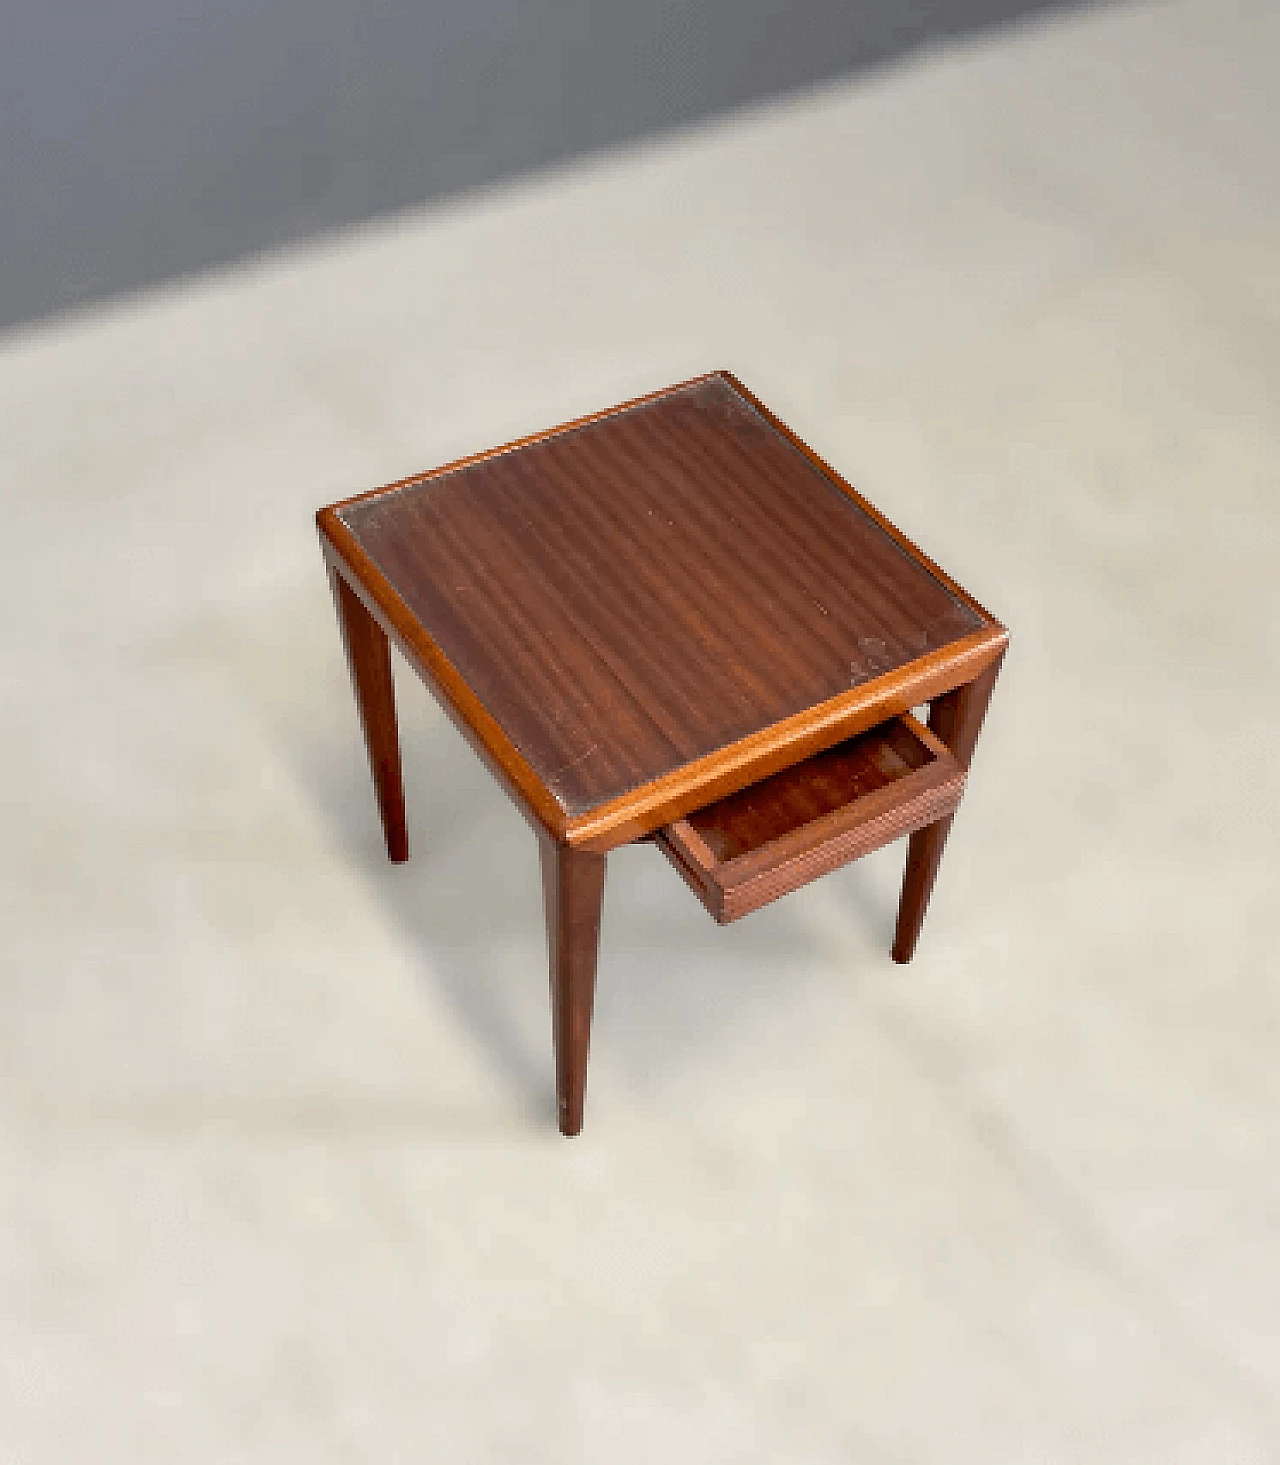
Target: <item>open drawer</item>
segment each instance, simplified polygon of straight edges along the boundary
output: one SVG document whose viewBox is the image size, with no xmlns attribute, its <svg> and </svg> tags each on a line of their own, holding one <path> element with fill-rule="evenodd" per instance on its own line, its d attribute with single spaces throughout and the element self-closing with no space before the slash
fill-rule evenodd
<svg viewBox="0 0 1280 1465">
<path fill-rule="evenodd" d="M 944 744 L 924 725 L 908 714 L 871 729 L 657 831 L 656 841 L 718 922 L 731 921 L 897 838 L 941 818 L 957 807 L 966 775 Z"/>
</svg>

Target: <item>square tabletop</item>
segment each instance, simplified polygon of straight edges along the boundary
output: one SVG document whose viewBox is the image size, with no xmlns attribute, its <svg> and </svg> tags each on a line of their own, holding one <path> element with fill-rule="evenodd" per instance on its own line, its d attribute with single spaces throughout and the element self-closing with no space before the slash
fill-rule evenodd
<svg viewBox="0 0 1280 1465">
<path fill-rule="evenodd" d="M 720 371 L 524 441 L 331 506 L 318 517 L 330 549 L 516 796 L 559 836 L 606 846 L 640 834 L 973 676 L 1004 642 L 1004 629 L 814 454 L 729 374 Z"/>
</svg>

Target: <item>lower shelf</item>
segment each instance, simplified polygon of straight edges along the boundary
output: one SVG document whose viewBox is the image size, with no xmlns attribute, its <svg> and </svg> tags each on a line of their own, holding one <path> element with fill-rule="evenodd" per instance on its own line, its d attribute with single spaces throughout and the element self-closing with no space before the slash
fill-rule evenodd
<svg viewBox="0 0 1280 1465">
<path fill-rule="evenodd" d="M 729 922 L 885 844 L 952 812 L 960 800 L 966 775 L 944 744 L 915 718 L 907 714 L 868 731 L 666 826 L 657 833 L 656 841 L 717 921 Z"/>
</svg>

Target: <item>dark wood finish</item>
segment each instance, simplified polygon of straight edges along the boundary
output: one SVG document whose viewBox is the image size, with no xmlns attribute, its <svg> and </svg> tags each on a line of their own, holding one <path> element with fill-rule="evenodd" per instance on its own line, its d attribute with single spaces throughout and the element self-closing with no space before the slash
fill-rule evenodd
<svg viewBox="0 0 1280 1465">
<path fill-rule="evenodd" d="M 981 670 L 1000 649 L 988 633 L 981 633 L 878 679 L 853 693 L 833 699 L 689 765 L 607 805 L 567 821 L 565 837 L 581 847 L 604 851 L 642 838 L 665 823 L 678 819 L 711 800 L 736 792 L 844 739 L 906 712 Z"/>
<path fill-rule="evenodd" d="M 549 949 L 558 1123 L 561 1133 L 571 1137 L 581 1131 L 605 876 L 605 855 L 577 849 L 544 836 L 539 840 Z"/>
<path fill-rule="evenodd" d="M 369 614 L 406 659 L 500 785 L 537 832 L 551 830 L 561 837 L 565 834 L 563 815 L 503 733 L 448 663 L 421 633 L 408 611 L 354 542 L 346 543 L 340 525 L 332 533 L 321 531 L 321 549 L 331 571 L 340 574 Z"/>
<path fill-rule="evenodd" d="M 928 819 L 913 837 L 895 952 L 910 954 L 1007 632 L 727 372 L 718 372 L 322 509 L 318 514 L 391 858 L 408 856 L 388 643 L 399 648 L 539 835 L 546 897 L 560 1128 L 574 1134 L 581 1125 L 606 851 L 655 832 L 686 878 L 728 919 Z M 929 700 L 938 740 L 908 717 L 903 724 L 930 754 L 923 763 L 894 729 L 873 734 L 869 759 L 839 746 Z"/>
<path fill-rule="evenodd" d="M 739 788 L 973 675 L 1000 645 L 1004 631 L 721 372 L 526 443 L 322 511 L 321 529 L 350 563 L 389 616 L 401 620 L 439 681 L 553 835 L 602 850 L 634 838 L 715 795 Z"/>
<path fill-rule="evenodd" d="M 943 570 L 869 501 L 865 498 L 773 412 L 730 371 L 722 371 L 710 374 L 720 377 L 731 385 L 764 419 L 823 475 L 849 497 L 896 543 L 916 562 L 947 588 L 958 600 L 971 609 L 982 624 L 998 628 L 999 623 L 981 604 Z"/>
<path fill-rule="evenodd" d="M 912 717 L 907 715 L 857 737 L 660 830 L 656 841 L 719 923 L 731 921 L 955 809 L 964 788 L 964 772 L 944 745 Z"/>
<path fill-rule="evenodd" d="M 827 750 L 790 769 L 688 816 L 687 821 L 720 862 L 726 862 L 773 842 L 888 785 L 895 784 L 929 763 L 936 756 L 924 738 L 915 734 L 906 719 L 897 719 Z"/>
<path fill-rule="evenodd" d="M 911 835 L 892 952 L 894 961 L 905 964 L 913 957 L 954 815 L 954 810 Z M 958 764 L 967 772 L 1003 659 L 1003 653 L 975 679 L 937 699 L 931 706 L 929 725 L 934 735 L 950 749 Z"/>
<path fill-rule="evenodd" d="M 396 863 L 406 861 L 409 855 L 393 675 L 387 636 L 342 576 L 330 568 L 330 580 L 364 736 L 389 858 Z"/>
</svg>

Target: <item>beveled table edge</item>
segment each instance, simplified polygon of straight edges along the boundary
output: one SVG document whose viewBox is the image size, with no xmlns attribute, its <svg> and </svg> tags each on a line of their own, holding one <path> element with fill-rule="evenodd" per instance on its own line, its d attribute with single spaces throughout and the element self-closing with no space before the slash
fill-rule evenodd
<svg viewBox="0 0 1280 1465">
<path fill-rule="evenodd" d="M 715 370 L 323 507 L 315 516 L 327 562 L 345 579 L 435 695 L 453 721 L 527 819 L 564 843 L 601 853 L 641 838 L 678 818 L 973 679 L 995 661 L 1009 642 L 1009 631 L 782 422 L 729 371 Z M 353 535 L 340 514 L 351 505 L 424 482 L 652 402 L 714 378 L 723 380 L 934 578 L 984 622 L 979 630 L 702 756 L 577 815 L 570 816 Z"/>
<path fill-rule="evenodd" d="M 708 803 L 723 798 L 975 678 L 1000 656 L 1010 637 L 1003 627 L 992 625 L 685 764 L 649 782 L 566 821 L 565 838 L 575 846 L 603 852 L 646 835 Z"/>
</svg>

